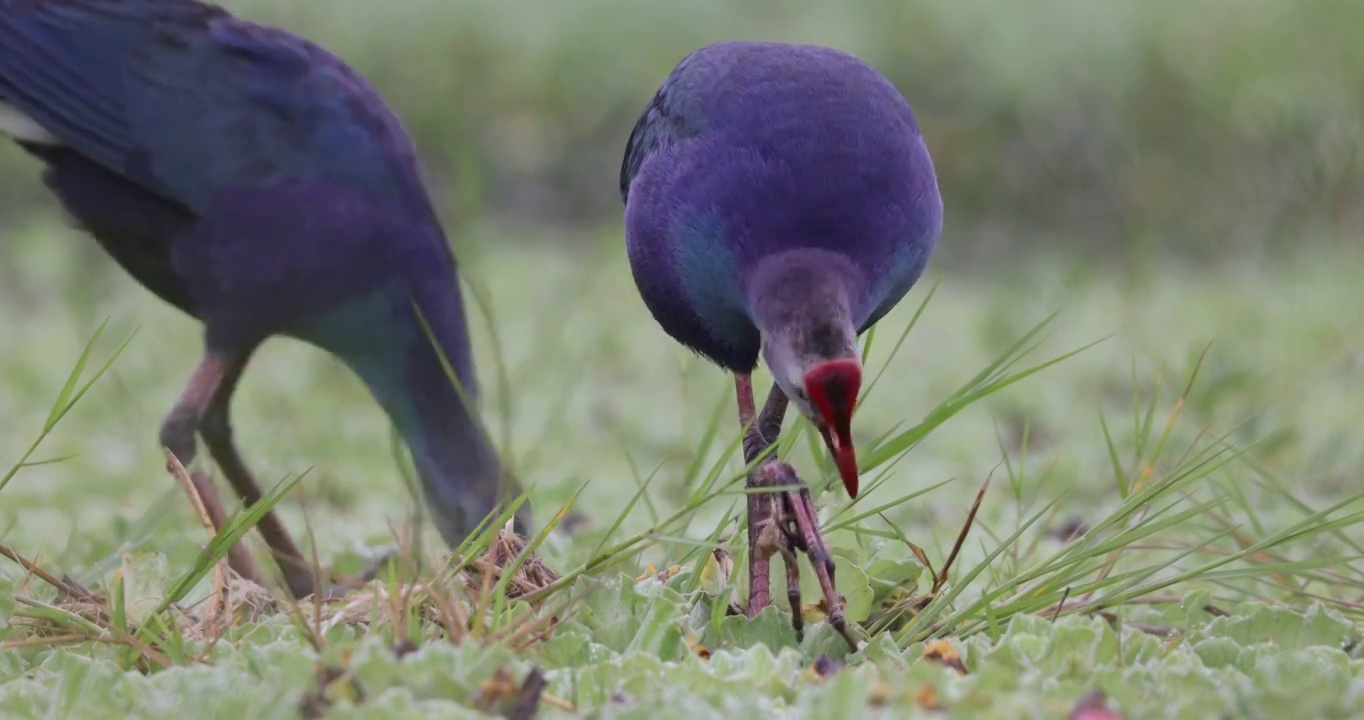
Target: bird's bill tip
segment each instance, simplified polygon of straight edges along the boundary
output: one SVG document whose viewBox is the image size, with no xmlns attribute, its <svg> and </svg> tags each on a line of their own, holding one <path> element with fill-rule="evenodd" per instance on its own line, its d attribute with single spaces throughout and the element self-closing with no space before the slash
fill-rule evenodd
<svg viewBox="0 0 1364 720">
<path fill-rule="evenodd" d="M 849 433 L 839 433 L 826 428 L 821 428 L 821 432 L 833 458 L 845 488 L 848 492 L 850 497 L 856 498 L 859 490 L 859 469 L 856 457 L 856 453 Z"/>
<path fill-rule="evenodd" d="M 855 358 L 841 358 L 815 364 L 806 371 L 804 379 L 807 393 L 813 404 L 821 431 L 838 468 L 846 489 L 853 498 L 857 495 L 859 474 L 851 432 L 851 422 L 860 388 L 861 366 Z"/>
</svg>

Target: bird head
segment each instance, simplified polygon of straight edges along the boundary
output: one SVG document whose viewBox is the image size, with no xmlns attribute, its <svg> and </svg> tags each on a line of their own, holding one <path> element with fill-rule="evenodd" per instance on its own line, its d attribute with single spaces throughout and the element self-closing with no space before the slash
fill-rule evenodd
<svg viewBox="0 0 1364 720">
<path fill-rule="evenodd" d="M 843 255 L 827 251 L 803 249 L 778 253 L 762 261 L 749 276 L 750 311 L 761 337 L 762 357 L 779 387 L 801 413 L 817 426 L 834 460 L 846 490 L 855 498 L 859 489 L 859 473 L 851 431 L 851 424 L 861 383 L 862 370 L 856 341 L 858 324 L 852 311 L 854 298 L 864 293 L 858 288 L 864 283 L 860 269 Z"/>
<path fill-rule="evenodd" d="M 815 424 L 834 460 L 846 489 L 852 497 L 856 497 L 859 485 L 859 473 L 851 431 L 851 424 L 861 383 L 862 369 L 850 331 L 846 341 L 833 356 L 800 352 L 799 344 L 793 343 L 789 337 L 773 342 L 764 342 L 764 358 L 778 385 L 801 413 Z"/>
</svg>

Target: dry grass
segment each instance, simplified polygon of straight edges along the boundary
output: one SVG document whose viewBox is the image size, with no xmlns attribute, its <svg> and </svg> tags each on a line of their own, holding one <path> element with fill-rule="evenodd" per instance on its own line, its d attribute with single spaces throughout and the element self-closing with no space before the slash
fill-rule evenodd
<svg viewBox="0 0 1364 720">
<path fill-rule="evenodd" d="M 208 601 L 189 606 L 173 602 L 138 625 L 129 621 L 121 607 L 123 590 L 118 572 L 109 593 L 93 592 L 44 568 L 38 560 L 27 558 L 8 546 L 0 543 L 0 554 L 23 568 L 26 574 L 16 588 L 16 602 L 26 610 L 15 614 L 16 635 L 0 644 L 1 649 L 98 643 L 124 645 L 136 651 L 138 668 L 146 670 L 175 663 L 166 645 L 200 645 L 199 651 L 185 660 L 205 663 L 212 647 L 232 631 L 280 614 L 295 619 L 320 651 L 327 629 L 346 625 L 371 632 L 391 630 L 400 636 L 397 645 L 415 647 L 421 638 L 410 636 L 408 618 L 418 618 L 423 637 L 440 637 L 459 643 L 471 636 L 502 640 L 518 638 L 524 646 L 547 637 L 559 620 L 557 614 L 531 619 L 528 625 L 485 634 L 477 625 L 492 603 L 491 595 L 509 568 L 516 567 L 505 585 L 505 599 L 514 600 L 535 594 L 559 580 L 559 576 L 532 552 L 517 566 L 516 560 L 526 549 L 527 541 L 514 533 L 508 523 L 479 557 L 460 566 L 450 565 L 430 579 L 407 582 L 372 580 L 339 597 L 311 597 L 299 603 L 288 602 L 265 587 L 235 573 L 221 557 L 212 566 L 213 583 Z M 179 461 L 167 454 L 167 471 L 179 481 L 208 534 L 217 534 L 197 487 Z M 399 562 L 415 568 L 408 541 Z M 541 599 L 534 605 L 541 608 L 548 600 Z"/>
</svg>

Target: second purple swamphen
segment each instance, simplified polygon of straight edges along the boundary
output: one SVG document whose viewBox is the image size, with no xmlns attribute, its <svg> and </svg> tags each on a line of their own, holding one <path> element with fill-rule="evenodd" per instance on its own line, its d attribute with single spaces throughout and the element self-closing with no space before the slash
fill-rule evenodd
<svg viewBox="0 0 1364 720">
<path fill-rule="evenodd" d="M 45 181 L 70 214 L 122 267 L 157 296 L 205 323 L 205 355 L 161 428 L 160 441 L 190 467 L 199 435 L 231 486 L 249 506 L 262 493 L 233 444 L 228 404 L 251 355 L 271 335 L 292 336 L 331 352 L 358 374 L 406 441 L 437 526 L 448 543 L 457 544 L 517 488 L 504 474 L 476 414 L 475 374 L 454 258 L 422 181 L 413 145 L 397 119 L 370 85 L 338 58 L 295 35 L 238 19 L 219 8 L 189 0 L 0 0 L 0 129 L 46 165 Z M 258 524 L 296 598 L 321 590 L 286 528 L 270 512 Z M 206 475 L 191 475 L 219 528 L 226 515 Z M 256 574 L 250 558 L 239 545 L 228 557 L 238 573 Z M 525 508 L 515 522 L 523 534 L 530 516 Z"/>
<path fill-rule="evenodd" d="M 858 469 L 850 427 L 861 381 L 857 337 L 895 307 L 921 275 L 942 231 L 942 204 L 929 152 L 908 102 L 887 79 L 858 58 L 821 46 L 731 41 L 704 47 L 682 59 L 646 106 L 628 141 L 620 177 L 629 261 L 636 284 L 652 316 L 672 338 L 735 375 L 745 460 L 753 465 L 777 439 L 789 400 L 819 429 L 850 495 L 858 491 Z M 761 461 L 748 476 L 749 488 L 791 488 L 748 496 L 750 618 L 770 603 L 770 558 L 779 551 L 784 557 L 796 633 L 802 624 L 795 550 L 808 553 L 817 573 L 831 623 L 852 643 L 834 587 L 834 563 L 822 538 L 810 494 L 792 469 L 773 455 Z M 776 382 L 756 419 L 750 376 L 762 357 Z"/>
</svg>

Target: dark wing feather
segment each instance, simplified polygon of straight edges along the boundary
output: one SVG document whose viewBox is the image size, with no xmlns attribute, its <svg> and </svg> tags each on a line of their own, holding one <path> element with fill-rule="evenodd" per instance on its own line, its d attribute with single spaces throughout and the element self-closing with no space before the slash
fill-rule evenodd
<svg viewBox="0 0 1364 720">
<path fill-rule="evenodd" d="M 331 54 L 293 35 L 237 19 L 220 9 L 188 0 L 0 0 L 0 94 L 75 150 L 157 194 L 198 211 L 224 188 L 322 180 L 397 198 L 421 197 L 414 151 L 394 116 L 368 84 Z"/>
<path fill-rule="evenodd" d="M 627 142 L 619 179 L 622 202 L 628 202 L 629 188 L 635 176 L 648 158 L 655 152 L 685 138 L 697 135 L 701 128 L 700 115 L 690 103 L 683 101 L 691 95 L 685 87 L 678 87 L 687 80 L 686 70 L 695 53 L 684 58 L 661 85 L 638 119 Z"/>
<path fill-rule="evenodd" d="M 120 61 L 129 39 L 119 37 L 119 28 L 103 22 L 100 32 L 71 33 L 70 15 L 79 8 L 66 2 L 36 2 L 32 0 L 0 0 L 0 58 L 0 95 L 79 152 L 116 169 L 128 151 L 133 136 L 122 108 L 123 82 Z"/>
<path fill-rule="evenodd" d="M 631 182 L 646 158 L 665 139 L 664 133 L 660 131 L 666 121 L 664 111 L 665 87 L 660 87 L 638 119 L 628 139 L 621 167 L 619 181 L 622 202 L 628 202 L 629 189 Z"/>
</svg>

